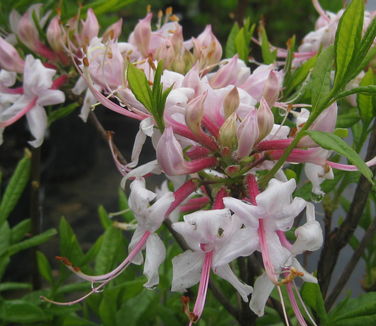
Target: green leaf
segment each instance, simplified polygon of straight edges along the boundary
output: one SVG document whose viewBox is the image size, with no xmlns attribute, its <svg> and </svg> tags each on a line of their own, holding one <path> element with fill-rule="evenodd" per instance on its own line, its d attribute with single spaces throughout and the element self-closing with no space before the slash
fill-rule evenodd
<svg viewBox="0 0 376 326">
<path fill-rule="evenodd" d="M 324 301 L 321 292 L 320 288 L 318 284 L 305 282 L 302 287 L 301 289 L 301 293 L 303 300 L 310 308 L 314 310 L 319 318 L 321 323 L 319 324 L 323 324 L 327 321 L 328 317 L 325 307 Z"/>
<path fill-rule="evenodd" d="M 71 113 L 79 106 L 78 103 L 72 103 L 68 105 L 67 106 L 56 109 L 50 111 L 48 115 L 48 126 L 49 126 L 54 122 L 63 118 L 67 116 Z"/>
<path fill-rule="evenodd" d="M 24 219 L 16 225 L 11 229 L 11 243 L 13 244 L 18 242 L 24 238 L 31 229 L 31 219 Z"/>
<path fill-rule="evenodd" d="M 329 314 L 329 326 L 356 326 L 375 325 L 376 321 L 376 292 L 369 292 L 357 298 L 347 299 L 337 305 Z"/>
<path fill-rule="evenodd" d="M 270 47 L 270 46 L 266 32 L 264 26 L 261 25 L 259 31 L 261 38 L 261 45 L 262 57 L 265 64 L 270 64 L 274 62 L 275 62 L 277 55 L 277 50 L 272 51 Z"/>
<path fill-rule="evenodd" d="M 42 252 L 38 251 L 36 253 L 38 269 L 40 274 L 42 275 L 44 279 L 48 281 L 49 283 L 53 283 L 52 269 L 46 257 Z"/>
<path fill-rule="evenodd" d="M 345 142 L 339 137 L 333 134 L 319 131 L 307 131 L 306 133 L 319 145 L 324 148 L 328 150 L 333 150 L 340 154 L 344 156 L 353 164 L 358 167 L 359 171 L 373 184 L 372 173 L 370 169 L 354 150 Z"/>
<path fill-rule="evenodd" d="M 347 128 L 336 128 L 333 133 L 335 134 L 333 135 L 336 135 L 341 138 L 345 138 L 349 136 L 348 135 L 349 132 Z"/>
<path fill-rule="evenodd" d="M 37 246 L 47 241 L 53 236 L 57 234 L 57 230 L 52 228 L 48 230 L 31 238 L 12 245 L 8 247 L 7 252 L 7 254 L 12 255 L 13 255 L 18 252 L 32 247 Z"/>
<path fill-rule="evenodd" d="M 133 64 L 129 63 L 127 70 L 127 79 L 131 90 L 135 96 L 137 100 L 143 104 L 147 110 L 151 111 L 153 109 L 152 105 L 151 96 L 151 89 L 147 79 L 144 72 L 134 66 Z"/>
<path fill-rule="evenodd" d="M 30 290 L 32 289 L 32 285 L 30 283 L 12 282 L 3 282 L 5 283 L 0 283 L 0 292 L 4 291 L 21 290 Z"/>
<path fill-rule="evenodd" d="M 16 205 L 26 186 L 29 179 L 31 162 L 31 155 L 30 151 L 26 151 L 23 159 L 21 159 L 16 168 L 11 178 L 3 196 L 0 205 L 0 226 L 2 225 Z"/>
<path fill-rule="evenodd" d="M 101 204 L 98 208 L 98 215 L 103 228 L 106 229 L 112 225 L 112 222 L 108 215 L 107 211 L 105 209 Z"/>
<path fill-rule="evenodd" d="M 302 83 L 304 82 L 312 68 L 316 65 L 317 56 L 314 56 L 301 65 L 301 66 L 292 73 L 291 78 L 291 82 L 290 82 L 287 90 L 286 91 L 287 94 L 290 94 L 293 89 L 294 89 Z"/>
<path fill-rule="evenodd" d="M 237 53 L 235 43 L 235 39 L 239 32 L 239 25 L 235 22 L 232 28 L 231 29 L 229 36 L 228 36 L 225 48 L 225 54 L 226 58 L 228 58 L 232 57 Z"/>
<path fill-rule="evenodd" d="M 7 322 L 20 323 L 27 323 L 40 322 L 48 320 L 47 316 L 41 308 L 34 304 L 30 302 L 22 300 L 10 300 L 6 301 L 0 302 L 0 320 Z"/>
<path fill-rule="evenodd" d="M 338 94 L 335 98 L 337 100 L 350 95 L 355 94 L 374 95 L 376 95 L 376 85 L 367 85 L 369 86 L 364 86 L 351 89 L 352 90 L 342 92 Z"/>
<path fill-rule="evenodd" d="M 356 108 L 352 108 L 347 112 L 343 114 L 339 114 L 337 117 L 336 127 L 339 128 L 349 128 L 360 120 L 360 117 L 357 109 Z"/>
<path fill-rule="evenodd" d="M 116 296 L 112 295 L 106 290 L 105 290 L 102 296 L 98 311 L 99 315 L 104 326 L 111 326 L 116 325 L 116 314 L 117 310 L 116 301 Z"/>
<path fill-rule="evenodd" d="M 353 57 L 354 53 L 356 53 L 358 49 L 362 34 L 364 11 L 364 0 L 353 0 L 349 5 L 343 14 L 339 22 L 336 34 L 335 43 L 336 73 L 334 83 L 334 88 L 337 89 L 347 82 L 345 76 L 348 70 L 348 67 Z"/>
<path fill-rule="evenodd" d="M 332 65 L 334 53 L 333 45 L 322 51 L 317 59 L 316 63 L 312 72 L 312 76 L 311 89 L 312 89 L 311 98 L 313 109 L 314 110 L 322 109 L 322 107 L 326 100 L 327 96 L 330 92 L 330 88 Z"/>
<path fill-rule="evenodd" d="M 95 273 L 102 274 L 108 272 L 112 267 L 114 265 L 117 251 L 122 239 L 122 235 L 120 230 L 112 226 L 111 226 L 106 229 L 103 241 L 95 261 Z"/>
<path fill-rule="evenodd" d="M 362 119 L 365 125 L 365 128 L 367 128 L 374 116 L 373 115 L 373 101 L 372 96 L 362 94 L 358 94 L 357 99 L 358 106 L 361 119 Z M 363 78 L 360 83 L 360 86 L 366 87 L 370 85 L 372 85 L 376 87 L 374 84 L 374 77 L 372 68 L 370 68 L 367 72 Z"/>
<path fill-rule="evenodd" d="M 91 2 L 83 7 L 83 11 L 88 9 L 91 8 L 95 11 L 96 15 L 102 15 L 108 12 L 115 12 L 123 7 L 124 7 L 134 2 L 136 0 L 99 0 Z"/>
<path fill-rule="evenodd" d="M 76 237 L 71 227 L 65 218 L 61 218 L 59 226 L 60 250 L 61 255 L 68 258 L 76 265 L 80 265 L 84 257 L 84 255 Z"/>
</svg>

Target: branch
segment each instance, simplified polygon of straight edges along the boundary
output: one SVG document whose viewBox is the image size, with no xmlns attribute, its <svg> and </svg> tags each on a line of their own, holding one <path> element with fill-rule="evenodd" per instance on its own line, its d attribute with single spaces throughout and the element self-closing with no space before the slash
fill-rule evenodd
<svg viewBox="0 0 376 326">
<path fill-rule="evenodd" d="M 350 208 L 342 225 L 336 228 L 328 234 L 324 243 L 324 247 L 321 253 L 318 268 L 318 277 L 323 295 L 325 298 L 330 282 L 330 280 L 340 252 L 347 244 L 354 232 L 360 220 L 370 192 L 372 188 L 372 186 L 365 177 L 361 176 L 354 195 Z M 376 120 L 375 118 L 367 150 L 366 161 L 371 159 L 376 156 Z M 376 170 L 376 167 L 372 167 L 371 169 L 374 174 Z"/>
<path fill-rule="evenodd" d="M 354 252 L 350 260 L 347 264 L 343 272 L 335 286 L 332 292 L 329 296 L 326 301 L 326 307 L 328 311 L 331 308 L 338 296 L 341 292 L 344 286 L 345 286 L 355 267 L 362 255 L 365 249 L 372 239 L 376 232 L 376 216 L 371 224 L 368 228 L 361 241 L 358 247 Z"/>
</svg>

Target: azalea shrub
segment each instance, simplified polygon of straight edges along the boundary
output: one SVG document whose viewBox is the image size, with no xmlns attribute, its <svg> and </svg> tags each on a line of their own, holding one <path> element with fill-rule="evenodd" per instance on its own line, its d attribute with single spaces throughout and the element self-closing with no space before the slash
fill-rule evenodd
<svg viewBox="0 0 376 326">
<path fill-rule="evenodd" d="M 0 40 L 0 129 L 2 143 L 7 141 L 7 127 L 25 120 L 31 137 L 24 157 L 17 166 L 0 201 L 0 276 L 4 275 L 12 254 L 32 247 L 32 257 L 45 284 L 6 282 L 0 283 L 0 324 L 71 325 L 169 325 L 228 325 L 235 322 L 241 325 L 368 325 L 376 323 L 375 188 L 373 175 L 376 164 L 375 76 L 376 50 L 376 12 L 366 11 L 363 0 L 353 0 L 341 9 L 342 2 L 311 2 L 318 16 L 313 30 L 300 39 L 294 36 L 287 40 L 285 48 L 272 44 L 267 21 L 240 17 L 227 32 L 227 42 L 221 45 L 210 24 L 192 38 L 185 38 L 180 20 L 171 7 L 157 12 L 148 11 L 127 36 L 123 35 L 122 18 L 103 27 L 98 21 L 98 16 L 121 8 L 126 1 L 95 1 L 68 15 L 72 9 L 60 5 L 56 14 L 51 10 L 53 2 L 32 5 L 24 12 L 10 11 L 8 29 L 2 29 Z M 55 235 L 55 229 L 40 232 L 37 226 L 40 216 L 40 153 L 51 125 L 68 115 L 93 124 L 107 142 L 109 155 L 119 173 L 119 212 L 109 214 L 102 205 L 97 212 L 104 232 L 87 252 L 82 250 L 74 231 L 64 217 L 57 226 L 60 246 L 55 251 L 59 266 L 51 265 L 51 259 L 35 248 Z M 130 157 L 125 156 L 117 145 L 117 135 L 105 129 L 96 114 L 97 110 L 110 110 L 131 120 L 139 126 Z M 365 275 L 361 284 L 365 293 L 355 298 L 339 297 L 360 258 L 365 262 Z M 29 180 L 30 184 L 30 217 L 15 225 L 9 216 L 18 204 Z M 152 161 L 144 162 L 139 158 L 147 141 L 153 145 Z M 347 265 L 338 267 L 338 257 L 348 245 L 352 246 Z M 10 291 L 27 291 L 15 300 Z M 356 189 L 350 196 L 345 191 L 351 187 Z"/>
</svg>

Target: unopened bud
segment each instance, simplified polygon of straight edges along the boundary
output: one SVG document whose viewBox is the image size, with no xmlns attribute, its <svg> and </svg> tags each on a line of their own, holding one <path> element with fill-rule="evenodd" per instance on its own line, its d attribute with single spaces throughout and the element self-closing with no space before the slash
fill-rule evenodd
<svg viewBox="0 0 376 326">
<path fill-rule="evenodd" d="M 9 43 L 2 38 L 0 36 L 0 67 L 8 71 L 22 73 L 24 69 L 24 61 L 20 56 L 15 48 Z"/>
<path fill-rule="evenodd" d="M 260 105 L 257 111 L 257 119 L 258 123 L 259 133 L 258 141 L 262 140 L 264 138 L 269 134 L 273 127 L 274 121 L 274 117 L 269 105 L 267 101 L 263 98 L 261 98 Z"/>
<path fill-rule="evenodd" d="M 56 52 L 63 52 L 64 50 L 63 43 L 64 45 L 64 34 L 61 27 L 60 22 L 60 18 L 56 15 L 50 22 L 47 29 L 47 39 L 52 49 Z"/>
<path fill-rule="evenodd" d="M 108 27 L 104 33 L 102 38 L 104 42 L 111 40 L 118 39 L 119 35 L 120 36 L 122 29 L 122 19 L 119 19 L 118 21 Z"/>
<path fill-rule="evenodd" d="M 278 77 L 276 72 L 272 70 L 273 71 L 270 71 L 269 75 L 264 87 L 263 96 L 267 102 L 270 107 L 272 107 L 276 101 L 277 101 L 280 90 L 280 85 Z"/>
<path fill-rule="evenodd" d="M 201 123 L 204 113 L 204 102 L 206 98 L 207 93 L 205 92 L 200 96 L 195 98 L 190 102 L 188 104 L 186 109 L 185 118 L 186 124 L 191 131 L 196 135 L 202 134 L 201 133 Z"/>
<path fill-rule="evenodd" d="M 237 117 L 236 113 L 233 113 L 227 118 L 221 127 L 219 131 L 219 141 L 222 147 L 227 147 L 232 149 L 237 147 L 237 139 L 236 135 L 237 127 Z"/>
<path fill-rule="evenodd" d="M 226 119 L 232 114 L 234 113 L 239 106 L 240 102 L 239 95 L 239 93 L 236 87 L 234 87 L 226 96 L 224 100 L 224 106 L 223 104 L 224 110 L 224 115 Z"/>
<path fill-rule="evenodd" d="M 237 151 L 236 156 L 240 159 L 250 154 L 256 142 L 259 137 L 259 130 L 257 112 L 259 112 L 255 110 L 250 110 L 246 116 L 240 124 L 237 129 L 238 147 Z"/>
<path fill-rule="evenodd" d="M 81 40 L 81 45 L 88 45 L 93 38 L 98 36 L 99 30 L 99 24 L 95 14 L 92 8 L 89 8 L 87 12 L 87 18 L 83 23 L 82 21 Z"/>
</svg>

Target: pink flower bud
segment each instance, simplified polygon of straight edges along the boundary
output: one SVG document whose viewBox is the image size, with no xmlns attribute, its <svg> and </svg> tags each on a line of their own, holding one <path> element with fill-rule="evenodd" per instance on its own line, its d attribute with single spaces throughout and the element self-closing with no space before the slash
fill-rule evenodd
<svg viewBox="0 0 376 326">
<path fill-rule="evenodd" d="M 115 40 L 113 39 L 118 39 L 121 33 L 122 29 L 122 23 L 123 23 L 122 19 L 119 19 L 118 21 L 108 27 L 105 32 L 104 32 L 102 37 L 104 42 L 110 39 Z"/>
<path fill-rule="evenodd" d="M 197 136 L 199 136 L 202 132 L 201 125 L 202 119 L 204 115 L 204 104 L 206 97 L 207 93 L 203 93 L 202 95 L 195 98 L 187 104 L 185 115 L 185 120 L 186 124 L 191 131 Z"/>
<path fill-rule="evenodd" d="M 194 46 L 194 56 L 199 60 L 201 67 L 217 63 L 221 59 L 222 55 L 222 49 L 221 45 L 217 39 L 212 32 L 211 25 L 207 25 L 204 31 L 197 38 L 193 40 Z"/>
<path fill-rule="evenodd" d="M 95 14 L 92 8 L 89 8 L 87 12 L 87 16 L 86 20 L 82 22 L 82 27 L 80 35 L 81 45 L 81 46 L 88 45 L 93 38 L 98 36 L 99 30 L 99 24 Z"/>
<path fill-rule="evenodd" d="M 273 127 L 274 121 L 274 117 L 269 105 L 267 101 L 263 98 L 261 98 L 260 105 L 257 111 L 257 118 L 258 122 L 259 134 L 258 141 L 259 141 L 267 136 L 271 131 Z"/>
<path fill-rule="evenodd" d="M 20 56 L 15 48 L 9 43 L 2 38 L 0 36 L 0 67 L 8 71 L 23 73 L 24 67 L 24 61 Z"/>
<path fill-rule="evenodd" d="M 235 86 L 226 96 L 224 99 L 223 110 L 224 108 L 224 114 L 225 118 L 227 118 L 236 111 L 239 106 L 240 102 L 239 93 L 237 88 Z"/>
<path fill-rule="evenodd" d="M 139 21 L 134 30 L 131 34 L 129 38 L 129 42 L 137 47 L 142 56 L 147 57 L 149 53 L 149 47 L 151 36 L 151 25 L 152 13 L 149 13 L 145 18 Z"/>
<path fill-rule="evenodd" d="M 263 97 L 266 101 L 270 107 L 272 107 L 276 101 L 278 97 L 280 90 L 280 82 L 276 72 L 272 70 L 269 74 L 268 78 L 266 81 L 263 92 Z"/>
<path fill-rule="evenodd" d="M 32 50 L 35 51 L 37 47 L 37 45 L 41 43 L 39 38 L 39 34 L 32 17 L 33 10 L 28 10 L 20 19 L 17 26 L 17 35 L 21 41 L 23 43 Z"/>
<path fill-rule="evenodd" d="M 214 166 L 217 162 L 216 158 L 212 157 L 207 157 L 190 161 L 185 161 L 183 155 L 183 151 L 181 146 L 174 136 L 172 127 L 166 128 L 159 141 L 157 147 L 156 151 L 157 157 L 158 162 L 166 174 L 171 176 L 176 175 L 182 175 L 187 174 L 194 173 L 207 168 Z"/>
<path fill-rule="evenodd" d="M 47 29 L 47 39 L 50 46 L 55 52 L 64 52 L 64 47 L 65 39 L 63 31 L 60 24 L 60 18 L 56 15 L 50 22 L 50 23 Z"/>
<path fill-rule="evenodd" d="M 241 159 L 242 158 L 249 155 L 254 147 L 256 142 L 259 137 L 259 131 L 257 114 L 257 110 L 250 110 L 249 112 L 240 124 L 237 129 L 238 146 L 236 154 L 237 158 Z"/>
<path fill-rule="evenodd" d="M 237 118 L 236 113 L 232 113 L 225 121 L 221 127 L 219 131 L 219 143 L 220 143 L 222 147 L 226 147 L 230 149 L 233 149 L 237 147 L 237 139 L 236 135 L 237 131 Z"/>
</svg>

